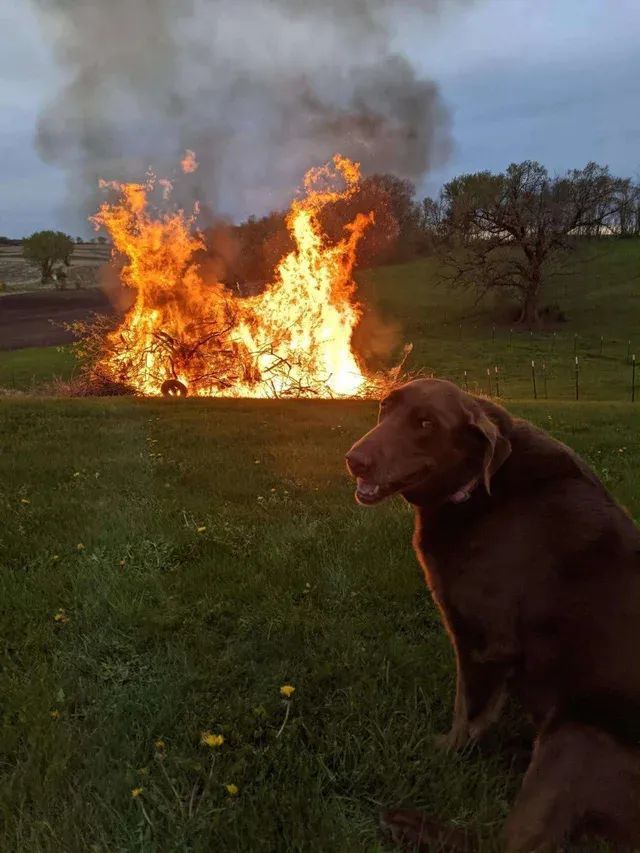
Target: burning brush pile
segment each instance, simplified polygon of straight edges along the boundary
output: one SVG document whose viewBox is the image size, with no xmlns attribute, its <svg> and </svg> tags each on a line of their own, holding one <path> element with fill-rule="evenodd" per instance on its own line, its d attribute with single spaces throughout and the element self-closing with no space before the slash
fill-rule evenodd
<svg viewBox="0 0 640 853">
<path fill-rule="evenodd" d="M 220 283 L 203 279 L 196 259 L 205 242 L 195 227 L 196 208 L 190 217 L 183 212 L 153 213 L 150 196 L 160 189 L 167 199 L 172 184 L 149 175 L 146 184 L 103 184 L 117 195 L 117 202 L 105 202 L 93 219 L 95 226 L 105 228 L 113 240 L 114 256 L 122 259 L 122 284 L 135 291 L 135 301 L 115 331 L 97 320 L 79 346 L 82 353 L 88 357 L 89 386 L 145 395 L 180 395 L 273 398 L 290 397 L 363 397 L 375 394 L 394 377 L 366 376 L 351 346 L 352 335 L 362 313 L 354 297 L 353 270 L 357 243 L 373 216 L 360 214 L 345 226 L 342 239 L 330 246 L 321 231 L 318 218 L 325 205 L 354 194 L 360 179 L 359 165 L 337 155 L 330 164 L 306 174 L 303 194 L 293 202 L 286 222 L 296 247 L 278 263 L 271 283 L 258 295 L 240 298 Z"/>
</svg>

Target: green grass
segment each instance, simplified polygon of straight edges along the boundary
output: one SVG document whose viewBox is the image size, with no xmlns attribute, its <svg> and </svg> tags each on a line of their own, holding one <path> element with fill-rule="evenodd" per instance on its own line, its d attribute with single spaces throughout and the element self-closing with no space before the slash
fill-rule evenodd
<svg viewBox="0 0 640 853">
<path fill-rule="evenodd" d="M 363 276 L 362 292 L 364 304 L 375 304 L 384 318 L 398 325 L 398 340 L 412 342 L 415 347 L 408 365 L 465 384 L 464 370 L 470 390 L 495 394 L 495 366 L 499 369 L 500 396 L 510 399 L 533 398 L 531 360 L 536 362 L 537 397 L 545 398 L 543 363 L 546 369 L 546 393 L 550 399 L 568 400 L 575 399 L 575 354 L 579 359 L 579 391 L 581 400 L 630 400 L 631 368 L 626 356 L 629 350 L 640 357 L 640 241 L 615 241 L 586 246 L 568 258 L 566 275 L 547 282 L 541 304 L 558 303 L 569 319 L 551 329 L 531 333 L 514 325 L 508 318 L 508 303 L 490 298 L 476 306 L 474 294 L 448 288 L 439 283 L 442 270 L 434 259 L 377 269 Z M 486 374 L 490 369 L 491 385 Z"/>
<path fill-rule="evenodd" d="M 467 826 L 484 837 L 483 849 L 491 850 L 520 776 L 513 740 L 523 728 L 516 715 L 494 733 L 485 747 L 452 757 L 433 748 L 433 735 L 448 728 L 453 690 L 453 665 L 449 647 L 410 548 L 411 512 L 399 499 L 368 511 L 354 504 L 341 456 L 375 417 L 371 403 L 214 401 L 42 400 L 23 398 L 0 404 L 0 600 L 2 608 L 0 659 L 2 850 L 21 851 L 382 851 L 376 820 L 380 806 L 414 805 Z M 637 518 L 640 514 L 639 450 L 636 412 L 629 404 L 537 404 L 513 406 L 580 451 Z M 225 735 L 224 745 L 214 751 L 199 743 L 204 729 Z M 296 687 L 287 720 L 279 689 L 285 682 Z M 228 797 L 226 783 L 239 785 L 239 797 Z M 159 737 L 167 744 L 163 758 L 153 747 Z M 54 621 L 60 607 L 69 621 Z"/>
<path fill-rule="evenodd" d="M 0 530 L 0 703 L 1 806 L 0 850 L 25 851 L 381 851 L 377 823 L 380 807 L 419 806 L 436 816 L 461 823 L 483 838 L 482 850 L 498 849 L 498 833 L 527 757 L 518 747 L 527 728 L 514 710 L 481 748 L 451 757 L 433 748 L 433 736 L 450 725 L 454 670 L 451 652 L 410 548 L 412 512 L 398 499 L 369 511 L 355 506 L 341 458 L 353 439 L 373 423 L 371 403 L 97 399 L 61 400 L 20 397 L 0 401 L 0 502 L 5 522 Z M 396 332 L 395 343 L 414 342 L 409 368 L 436 373 L 488 392 L 486 370 L 499 366 L 501 397 L 531 398 L 531 358 L 537 362 L 539 397 L 543 397 L 542 361 L 546 362 L 548 401 L 508 404 L 578 450 L 635 517 L 640 518 L 638 409 L 627 402 L 630 380 L 626 341 L 640 354 L 640 243 L 615 241 L 589 261 L 587 251 L 572 259 L 575 275 L 548 286 L 544 302 L 559 302 L 571 320 L 554 331 L 510 333 L 503 303 L 475 306 L 470 295 L 441 288 L 436 263 L 430 260 L 363 273 L 360 294 Z M 74 370 L 73 357 L 65 350 L 46 348 L 0 353 L 0 388 L 28 389 Z M 389 359 L 388 329 L 367 337 L 382 343 L 372 362 Z M 203 730 L 224 734 L 225 743 L 214 751 L 199 743 Z M 580 357 L 581 403 L 565 402 L 574 396 L 574 346 Z M 288 707 L 278 693 L 285 682 L 297 687 Z M 237 799 L 226 794 L 228 782 L 241 788 Z M 54 620 L 61 607 L 69 621 Z"/>
<path fill-rule="evenodd" d="M 19 390 L 29 389 L 50 381 L 55 377 L 69 378 L 76 368 L 76 360 L 68 347 L 44 347 L 42 348 L 28 348 L 3 352 L 0 351 L 0 389 Z"/>
</svg>

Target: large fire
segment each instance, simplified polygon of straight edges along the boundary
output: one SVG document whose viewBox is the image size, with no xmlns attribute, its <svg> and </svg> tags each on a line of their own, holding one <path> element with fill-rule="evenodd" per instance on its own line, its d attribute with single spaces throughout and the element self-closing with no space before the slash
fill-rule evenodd
<svg viewBox="0 0 640 853">
<path fill-rule="evenodd" d="M 146 395 L 175 392 L 201 396 L 254 397 L 312 396 L 317 397 L 363 396 L 367 392 L 367 380 L 351 347 L 352 334 L 361 314 L 352 277 L 357 243 L 373 216 L 360 214 L 345 227 L 343 239 L 330 245 L 320 227 L 319 216 L 325 205 L 354 194 L 360 179 L 359 165 L 337 155 L 330 164 L 306 174 L 303 194 L 293 202 L 286 222 L 296 247 L 278 263 L 272 282 L 258 295 L 243 298 L 234 295 L 221 282 L 204 280 L 195 257 L 205 244 L 194 224 L 194 217 L 180 211 L 153 215 L 148 198 L 159 182 L 168 193 L 170 185 L 150 177 L 146 184 L 104 184 L 119 193 L 117 203 L 105 202 L 93 219 L 96 226 L 105 228 L 111 236 L 115 254 L 123 258 L 122 284 L 135 290 L 135 301 L 117 330 L 108 334 L 96 371 L 103 377 Z"/>
</svg>

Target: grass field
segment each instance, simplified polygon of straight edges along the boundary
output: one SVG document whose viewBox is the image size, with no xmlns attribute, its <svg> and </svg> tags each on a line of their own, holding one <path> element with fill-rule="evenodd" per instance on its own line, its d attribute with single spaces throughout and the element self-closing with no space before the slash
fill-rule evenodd
<svg viewBox="0 0 640 853">
<path fill-rule="evenodd" d="M 447 289 L 439 283 L 441 270 L 435 260 L 427 259 L 404 265 L 384 267 L 360 274 L 360 299 L 366 306 L 372 306 L 396 334 L 381 333 L 376 323 L 374 338 L 382 343 L 382 355 L 374 357 L 371 363 L 378 368 L 392 363 L 403 343 L 410 342 L 415 346 L 407 367 L 449 378 L 473 390 L 500 396 L 506 399 L 533 399 L 531 360 L 536 362 L 536 392 L 539 399 L 571 400 L 575 398 L 575 355 L 579 357 L 579 396 L 585 400 L 630 400 L 631 381 L 630 355 L 635 352 L 640 360 L 640 241 L 602 241 L 584 248 L 570 257 L 569 274 L 548 283 L 542 303 L 558 303 L 569 321 L 534 333 L 514 328 L 508 319 L 507 305 L 489 300 L 476 306 L 472 294 Z M 0 353 L 0 387 L 28 388 L 54 375 L 67 376 L 73 369 L 73 359 L 63 356 L 54 348 Z M 364 351 L 371 347 L 372 325 L 365 326 Z M 384 344 L 392 339 L 396 342 L 392 352 Z M 496 366 L 500 385 L 496 389 Z"/>
<path fill-rule="evenodd" d="M 411 512 L 399 499 L 369 510 L 355 506 L 341 457 L 354 438 L 371 425 L 375 407 L 371 403 L 214 401 L 42 400 L 23 398 L 0 403 L 0 502 L 5 520 L 0 533 L 2 815 L 0 849 L 10 851 L 381 851 L 376 819 L 381 806 L 418 806 L 483 836 L 483 850 L 492 850 L 527 755 L 520 749 L 527 730 L 514 710 L 482 748 L 451 757 L 433 748 L 433 735 L 449 727 L 454 668 L 447 642 L 410 549 Z M 638 419 L 631 404 L 516 404 L 514 408 L 580 451 L 636 518 L 640 517 Z M 200 744 L 205 731 L 224 736 L 221 747 Z M 288 707 L 278 691 L 287 683 L 296 688 Z"/>
<path fill-rule="evenodd" d="M 30 389 L 51 381 L 53 377 L 69 377 L 77 367 L 77 363 L 69 347 L 44 347 L 42 348 L 29 348 L 0 352 L 0 388 L 4 388 L 10 391 Z"/>
<path fill-rule="evenodd" d="M 434 749 L 433 736 L 450 725 L 454 672 L 451 652 L 411 551 L 412 512 L 398 499 L 368 511 L 355 505 L 341 457 L 355 438 L 372 424 L 373 403 L 118 399 L 64 400 L 11 396 L 0 399 L 0 597 L 2 612 L 0 659 L 1 851 L 80 851 L 383 851 L 377 824 L 380 807 L 415 806 L 468 828 L 491 851 L 527 760 L 528 729 L 515 708 L 481 747 L 454 757 Z M 571 322 L 539 333 L 511 332 L 504 305 L 474 306 L 470 295 L 443 290 L 431 260 L 362 274 L 361 295 L 397 332 L 396 343 L 414 342 L 410 367 L 452 378 L 487 393 L 486 370 L 499 366 L 500 394 L 512 410 L 534 420 L 583 454 L 616 496 L 640 519 L 638 404 L 628 404 L 631 376 L 626 352 L 640 351 L 640 243 L 616 241 L 587 263 L 588 252 L 574 259 L 575 275 L 549 287 L 544 302 L 559 302 Z M 74 370 L 73 357 L 61 348 L 0 352 L 0 389 L 31 389 Z M 531 359 L 536 359 L 539 398 L 546 396 L 541 362 L 546 364 L 548 398 L 531 403 Z M 580 358 L 580 403 L 573 402 L 575 350 Z M 220 746 L 201 744 L 203 731 L 225 737 Z M 286 683 L 296 688 L 288 703 L 279 693 Z"/>
</svg>

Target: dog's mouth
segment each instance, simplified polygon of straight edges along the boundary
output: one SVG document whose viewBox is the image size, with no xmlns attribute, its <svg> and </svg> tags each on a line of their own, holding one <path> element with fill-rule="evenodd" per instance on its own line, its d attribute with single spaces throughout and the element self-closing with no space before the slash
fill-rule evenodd
<svg viewBox="0 0 640 853">
<path fill-rule="evenodd" d="M 414 475 L 400 482 L 381 484 L 366 480 L 360 477 L 356 477 L 356 489 L 355 496 L 358 503 L 369 506 L 376 504 L 393 495 L 399 493 L 403 493 L 408 490 L 418 487 L 424 480 L 425 475 L 430 467 L 425 467 Z"/>
<path fill-rule="evenodd" d="M 360 477 L 356 477 L 356 499 L 360 504 L 367 505 L 372 505 L 381 501 L 392 492 L 379 484 L 367 481 Z"/>
</svg>

